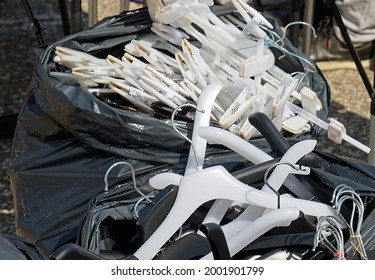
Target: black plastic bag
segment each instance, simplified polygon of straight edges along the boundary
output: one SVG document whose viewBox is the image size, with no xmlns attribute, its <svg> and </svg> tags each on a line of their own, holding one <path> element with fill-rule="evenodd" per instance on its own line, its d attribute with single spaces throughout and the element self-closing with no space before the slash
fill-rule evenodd
<svg viewBox="0 0 375 280">
<path fill-rule="evenodd" d="M 125 161 L 132 165 L 143 192 L 147 194 L 152 190 L 147 184 L 148 179 L 156 173 L 166 171 L 182 173 L 185 167 L 190 145 L 174 131 L 168 119 L 159 119 L 146 114 L 114 108 L 94 96 L 77 84 L 54 78 L 49 74 L 58 70 L 52 59 L 54 47 L 65 46 L 84 51 L 99 57 L 122 52 L 124 44 L 149 30 L 151 22 L 146 8 L 103 20 L 93 28 L 67 37 L 49 46 L 36 50 L 35 71 L 27 97 L 20 113 L 15 133 L 8 172 L 14 201 L 17 234 L 33 242 L 48 254 L 61 245 L 76 239 L 82 219 L 87 213 L 89 200 L 103 192 L 103 177 L 108 168 L 118 161 Z M 213 164 L 221 164 L 230 170 L 237 170 L 249 164 L 245 159 L 220 146 L 212 146 L 207 149 L 207 156 Z M 329 89 L 320 73 L 314 73 L 319 80 L 315 89 L 326 110 L 328 106 Z M 251 141 L 269 154 L 271 150 L 264 139 L 256 139 Z M 191 133 L 191 122 L 180 122 L 187 134 Z M 120 176 L 123 182 L 130 179 L 132 173 L 128 170 Z M 289 69 L 300 67 L 295 61 L 289 63 L 287 58 L 283 61 L 288 65 Z M 129 186 L 130 197 L 137 197 L 135 191 Z M 120 178 L 112 177 L 112 183 L 117 184 Z M 311 137 L 306 134 L 295 138 Z"/>
<path fill-rule="evenodd" d="M 0 260 L 43 260 L 47 259 L 46 255 L 45 255 L 33 244 L 29 241 L 23 238 L 7 235 L 0 235 Z"/>
</svg>

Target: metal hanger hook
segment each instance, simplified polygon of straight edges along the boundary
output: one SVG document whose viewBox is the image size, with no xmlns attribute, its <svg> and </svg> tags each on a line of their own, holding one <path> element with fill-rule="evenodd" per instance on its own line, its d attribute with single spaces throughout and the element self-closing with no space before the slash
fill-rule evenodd
<svg viewBox="0 0 375 280">
<path fill-rule="evenodd" d="M 338 199 L 343 193 L 346 194 L 350 194 L 358 196 L 357 195 L 357 194 L 352 187 L 349 186 L 345 184 L 341 184 L 337 186 L 336 186 L 333 192 L 332 198 L 331 201 L 332 204 L 337 204 Z"/>
<path fill-rule="evenodd" d="M 312 29 L 314 39 L 315 38 L 317 38 L 316 30 L 315 30 L 314 26 L 313 26 L 310 24 L 306 22 L 302 21 L 296 21 L 294 22 L 288 23 L 284 28 L 283 32 L 283 36 L 280 38 L 283 40 L 285 38 L 287 30 L 290 26 L 295 25 L 304 25 Z"/>
<path fill-rule="evenodd" d="M 316 233 L 314 237 L 314 243 L 313 252 L 320 243 L 326 246 L 328 250 L 329 250 L 339 259 L 345 259 L 344 254 L 345 250 L 344 239 L 343 233 L 340 226 L 340 222 L 336 218 L 332 216 L 322 216 L 319 220 L 316 227 Z M 327 238 L 330 234 L 333 236 L 336 242 L 336 245 Z"/>
<path fill-rule="evenodd" d="M 267 169 L 264 174 L 264 184 L 274 192 L 277 196 L 277 209 L 280 209 L 280 193 L 273 188 L 268 182 L 268 174 L 275 168 L 280 165 L 288 165 L 294 169 L 295 170 L 304 170 L 300 168 L 302 167 L 298 167 L 293 164 L 289 162 L 284 161 L 280 161 L 280 162 L 274 164 Z"/>
<path fill-rule="evenodd" d="M 141 203 L 145 200 L 145 197 L 143 197 L 139 199 L 135 204 L 133 208 L 134 217 L 137 219 L 139 218 L 139 210 L 138 208 Z M 147 196 L 147 198 L 153 198 L 156 196 L 154 195 L 151 195 Z"/>
<path fill-rule="evenodd" d="M 198 112 L 205 113 L 205 111 L 197 107 L 196 105 L 188 103 L 184 103 L 186 104 L 182 104 L 175 108 L 171 116 L 171 118 L 172 126 L 177 133 L 184 139 L 190 143 L 193 150 L 194 156 L 198 167 L 202 165 L 199 162 L 199 160 L 195 145 L 192 141 L 191 139 L 190 139 L 185 135 L 177 129 L 174 119 L 177 112 L 180 111 L 184 107 L 191 107 L 197 110 Z"/>
<path fill-rule="evenodd" d="M 314 64 L 312 63 L 307 59 L 301 56 L 291 52 L 287 50 L 284 46 L 284 39 L 286 35 L 287 30 L 290 26 L 300 24 L 298 25 L 303 25 L 307 26 L 311 28 L 313 32 L 313 37 L 316 38 L 317 36 L 315 28 L 310 24 L 306 22 L 302 21 L 296 21 L 290 23 L 286 25 L 283 31 L 283 35 L 281 36 L 274 32 L 270 31 L 269 32 L 272 36 L 273 43 L 271 46 L 276 48 L 280 50 L 280 51 L 284 53 L 278 58 L 279 60 L 286 56 L 286 53 L 296 58 L 305 62 L 312 69 L 304 69 L 309 72 L 315 73 L 318 71 L 317 70 Z M 278 39 L 274 41 L 275 37 L 274 34 L 277 34 Z"/>
<path fill-rule="evenodd" d="M 104 191 L 107 192 L 109 188 L 108 179 L 108 177 L 110 173 L 113 168 L 119 165 L 126 165 L 130 167 L 132 175 L 133 186 L 136 191 L 146 200 L 150 203 L 153 201 L 142 192 L 138 189 L 136 181 L 135 173 L 134 169 L 131 164 L 130 164 L 127 162 L 118 162 L 114 164 L 106 171 L 104 178 Z"/>
</svg>

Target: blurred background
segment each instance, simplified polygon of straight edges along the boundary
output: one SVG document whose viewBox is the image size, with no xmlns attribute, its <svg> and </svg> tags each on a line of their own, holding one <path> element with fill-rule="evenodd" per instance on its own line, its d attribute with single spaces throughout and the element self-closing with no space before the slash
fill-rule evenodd
<svg viewBox="0 0 375 280">
<path fill-rule="evenodd" d="M 0 142 L 0 233 L 15 234 L 14 209 L 7 174 L 7 168 L 9 164 L 9 155 L 12 147 L 13 131 L 17 115 L 21 108 L 28 91 L 28 86 L 32 78 L 34 65 L 34 48 L 38 46 L 38 42 L 34 34 L 22 1 L 0 0 Z M 337 119 L 345 125 L 348 134 L 366 145 L 369 141 L 370 117 L 370 99 L 359 74 L 353 62 L 349 59 L 348 61 L 332 61 L 318 64 L 327 80 L 332 92 L 332 103 L 330 107 L 329 116 Z M 59 1 L 35 0 L 29 0 L 29 4 L 34 16 L 38 21 L 42 29 L 43 40 L 47 45 L 65 36 L 64 31 Z M 97 8 L 97 20 L 120 13 L 124 1 L 116 0 L 108 0 L 90 1 L 86 0 L 81 3 L 82 12 L 80 15 L 81 29 L 86 29 L 91 25 L 93 19 L 88 16 L 89 10 L 93 8 L 88 3 L 94 3 Z M 325 137 L 321 137 L 318 142 L 318 149 L 339 155 L 356 159 L 367 162 L 367 155 L 349 144 L 344 143 L 340 145 L 334 143 Z M 275 6 L 276 1 L 263 0 L 262 2 L 268 13 L 279 17 L 281 23 L 289 22 L 290 17 L 290 3 L 295 1 L 280 1 L 286 6 Z M 370 68 L 370 60 L 362 60 L 366 73 L 371 79 L 374 75 Z M 139 3 L 130 1 L 129 9 L 135 9 L 141 7 Z M 298 6 L 299 16 L 303 18 L 304 5 Z M 321 2 L 317 1 L 315 9 L 321 9 Z M 71 2 L 67 1 L 68 12 L 71 11 Z M 319 21 L 322 14 L 318 13 L 314 20 Z M 216 1 L 225 4 L 229 1 Z M 297 2 L 301 5 L 302 0 Z"/>
</svg>

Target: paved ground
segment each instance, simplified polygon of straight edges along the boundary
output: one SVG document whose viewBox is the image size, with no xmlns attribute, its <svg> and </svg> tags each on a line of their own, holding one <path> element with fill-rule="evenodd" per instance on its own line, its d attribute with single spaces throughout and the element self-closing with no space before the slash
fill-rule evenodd
<svg viewBox="0 0 375 280">
<path fill-rule="evenodd" d="M 37 44 L 29 25 L 24 11 L 19 1 L 3 0 L 0 3 L 0 97 L 0 116 L 16 114 L 22 105 L 33 70 L 33 49 Z M 330 116 L 339 119 L 347 127 L 347 133 L 364 143 L 368 144 L 369 126 L 369 97 L 356 70 L 344 69 L 337 69 L 323 72 L 331 87 L 333 102 L 330 109 Z M 6 175 L 6 169 L 9 163 L 9 154 L 11 149 L 12 137 L 0 137 L 0 161 L 1 165 L 0 182 L 0 233 L 14 233 L 15 231 L 12 197 Z M 43 34 L 47 43 L 52 42 L 63 36 L 59 14 L 56 5 L 57 1 L 43 1 L 29 0 L 30 4 L 33 9 L 34 14 L 39 20 L 43 28 Z M 319 148 L 340 155 L 360 159 L 366 161 L 367 157 L 364 153 L 347 144 L 338 145 L 331 142 L 322 137 L 319 141 Z M 112 11 L 117 12 L 117 1 L 104 1 L 100 0 L 99 17 L 103 17 Z M 368 70 L 368 74 L 372 80 L 373 73 Z M 87 5 L 83 8 L 88 10 Z M 88 19 L 84 17 L 84 22 Z"/>
</svg>

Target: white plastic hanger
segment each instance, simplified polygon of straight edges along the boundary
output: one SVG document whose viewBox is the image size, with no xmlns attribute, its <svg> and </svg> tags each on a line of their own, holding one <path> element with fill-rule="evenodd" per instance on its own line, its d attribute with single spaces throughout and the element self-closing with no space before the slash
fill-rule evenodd
<svg viewBox="0 0 375 280">
<path fill-rule="evenodd" d="M 187 93 L 178 83 L 171 79 L 167 77 L 153 68 L 149 66 L 146 66 L 145 70 L 144 68 L 144 73 L 149 76 L 152 74 L 154 76 L 159 79 L 159 81 L 163 82 L 165 84 L 171 89 L 183 96 L 183 97 L 188 98 L 190 97 Z"/>
<path fill-rule="evenodd" d="M 281 160 L 283 162 L 287 162 L 293 165 L 301 158 L 312 151 L 316 144 L 316 140 L 304 140 L 293 145 L 284 155 Z M 259 217 L 259 210 L 261 214 L 264 210 L 260 210 L 255 207 L 249 206 L 240 216 L 235 219 L 236 222 L 231 223 L 231 225 L 227 225 L 225 232 L 227 237 L 233 236 L 234 232 L 242 228 L 246 223 Z M 277 191 L 284 182 L 289 173 L 304 174 L 309 174 L 309 168 L 293 170 L 290 166 L 283 166 L 285 165 L 276 167 L 270 178 L 268 180 L 270 185 Z M 220 223 L 225 213 L 222 208 L 227 209 L 230 205 L 229 201 L 225 202 L 216 201 L 205 218 L 204 223 L 212 222 L 216 223 Z M 266 192 L 273 192 L 266 185 L 261 189 Z M 245 154 L 240 153 L 245 156 L 250 154 L 247 151 Z M 254 156 L 250 158 L 254 161 Z"/>
<path fill-rule="evenodd" d="M 154 17 L 161 22 L 177 27 L 180 27 L 200 41 L 204 45 L 213 49 L 218 52 L 226 58 L 230 60 L 241 69 L 241 74 L 249 76 L 254 69 L 265 68 L 272 66 L 274 59 L 272 54 L 269 50 L 262 58 L 261 62 L 255 55 L 257 42 L 248 38 L 240 32 L 236 31 L 232 25 L 227 25 L 219 18 L 212 14 L 207 6 L 207 12 L 196 11 L 189 5 L 185 2 L 179 1 L 160 9 Z M 252 28 L 258 35 L 261 31 L 265 35 L 267 34 L 257 26 L 261 22 L 272 27 L 259 13 L 255 17 L 259 23 L 255 23 L 255 21 L 250 19 L 252 23 Z M 198 30 L 192 27 L 191 23 L 195 23 L 204 30 L 205 35 L 201 34 Z M 258 12 L 252 11 L 253 15 Z M 262 70 L 254 70 L 260 72 Z M 252 8 L 248 6 L 245 8 Z M 251 59 L 245 59 L 249 57 Z"/>
<path fill-rule="evenodd" d="M 87 53 L 71 49 L 66 47 L 56 46 L 55 52 L 56 56 L 54 57 L 54 61 L 59 63 L 60 64 L 65 65 L 70 68 L 77 66 L 98 65 L 106 65 L 106 63 L 104 59 L 100 59 Z"/>
<path fill-rule="evenodd" d="M 207 143 L 205 139 L 201 138 L 198 133 L 199 127 L 204 126 L 208 126 L 210 122 L 210 117 L 212 108 L 216 98 L 220 91 L 222 86 L 220 81 L 215 81 L 206 87 L 203 91 L 199 98 L 197 106 L 200 110 L 196 112 L 193 129 L 192 140 L 194 144 L 197 154 L 197 160 L 201 164 L 197 165 L 193 149 L 191 146 L 185 170 L 185 175 L 186 175 L 199 170 L 202 168 L 205 156 L 206 147 Z"/>
<path fill-rule="evenodd" d="M 276 209 L 260 217 L 254 221 L 248 224 L 246 227 L 239 231 L 227 241 L 230 256 L 233 256 L 253 241 L 268 231 L 275 227 L 284 227 L 289 226 L 291 222 L 299 217 L 300 212 L 297 207 L 287 207 L 285 208 Z M 213 258 L 212 252 L 201 258 L 201 260 L 212 260 Z"/>
<path fill-rule="evenodd" d="M 141 90 L 142 90 L 142 88 L 136 81 L 139 77 L 141 75 L 141 71 L 135 67 L 134 68 L 130 62 L 121 60 L 111 55 L 108 55 L 106 59 L 107 63 L 114 66 L 114 71 L 116 71 L 120 77 L 121 77 L 127 82 L 133 86 Z"/>
<path fill-rule="evenodd" d="M 171 26 L 166 25 L 155 22 L 153 22 L 151 29 L 154 33 L 165 39 L 169 42 L 176 45 L 181 46 L 182 40 L 185 39 L 189 39 L 190 37 L 185 33 L 178 29 Z"/>
<path fill-rule="evenodd" d="M 90 79 L 88 79 L 84 77 L 65 72 L 59 72 L 51 71 L 49 74 L 50 76 L 58 79 L 62 79 L 68 81 L 73 81 L 77 82 L 83 87 L 88 88 L 93 87 L 97 87 L 99 86 L 98 83 L 94 82 Z"/>
<path fill-rule="evenodd" d="M 244 29 L 248 33 L 259 38 L 263 38 L 264 39 L 267 35 L 259 26 L 259 24 L 262 24 L 266 26 L 270 29 L 273 29 L 273 26 L 257 11 L 245 2 L 246 1 L 240 0 L 231 0 L 231 1 L 241 15 L 243 17 L 247 24 Z M 250 15 L 254 16 L 251 19 Z"/>
<path fill-rule="evenodd" d="M 156 69 L 161 72 L 168 76 L 172 75 L 175 71 L 170 67 L 177 68 L 176 62 L 169 57 L 171 56 L 166 55 L 159 51 L 151 47 L 149 42 L 140 40 L 132 40 L 129 44 L 125 45 L 125 51 L 135 56 L 142 57 L 151 65 Z"/>
<path fill-rule="evenodd" d="M 255 206 L 259 206 L 259 202 L 265 203 L 270 197 L 265 198 L 263 190 L 261 191 L 250 191 L 252 194 L 250 199 L 251 203 L 241 216 L 250 209 L 253 211 L 253 215 L 262 215 L 258 218 L 250 217 L 248 216 L 249 220 L 242 220 L 242 224 L 237 221 L 240 219 L 236 219 L 222 227 L 226 238 L 231 257 L 247 245 L 264 233 L 276 226 L 288 226 L 292 220 L 296 219 L 300 210 L 304 207 L 304 200 L 300 199 L 293 204 L 294 209 L 282 208 L 281 204 L 277 206 L 276 210 L 269 210 L 271 209 L 276 209 L 271 205 L 275 203 L 275 200 L 270 200 L 269 208 L 261 214 Z M 330 206 L 322 203 L 314 203 L 309 206 L 311 211 L 302 213 L 309 215 L 314 216 L 318 218 L 325 217 L 330 210 Z M 336 220 L 340 224 L 338 231 L 345 227 L 337 213 L 328 217 Z M 202 259 L 212 259 L 212 253 L 205 255 Z M 284 162 L 279 162 L 278 166 L 282 166 Z M 281 202 L 281 197 L 288 197 L 288 195 L 279 196 Z M 202 223 L 209 222 L 216 222 L 214 221 L 205 221 Z M 292 166 L 294 165 L 288 164 L 285 166 Z M 272 186 L 267 183 L 268 188 Z M 245 213 L 249 216 L 249 212 Z"/>
<path fill-rule="evenodd" d="M 295 90 L 298 81 L 294 79 L 288 79 L 284 78 L 279 87 L 274 98 L 272 111 L 271 113 L 271 117 L 272 121 L 277 129 L 280 131 L 281 130 L 281 126 L 284 118 L 284 110 L 286 103 L 294 90 Z"/>
<path fill-rule="evenodd" d="M 178 27 L 183 28 L 186 32 L 191 33 L 191 27 L 193 23 L 202 28 L 207 37 L 217 42 L 223 46 L 229 46 L 235 43 L 235 38 L 229 33 L 224 29 L 219 26 L 211 24 L 206 18 L 197 15 L 197 12 L 201 14 L 203 12 L 210 12 L 209 7 L 205 5 L 199 5 L 200 10 L 198 11 L 194 8 L 198 7 L 197 5 L 193 6 L 189 3 L 181 1 L 177 1 L 164 7 L 155 14 L 155 19 L 160 22 L 165 24 L 169 24 L 174 27 Z"/>
<path fill-rule="evenodd" d="M 328 210 L 329 211 L 333 212 L 331 208 L 325 205 L 317 204 L 313 204 L 309 205 L 312 207 L 316 207 L 317 210 L 318 208 L 318 211 L 314 212 L 318 215 L 319 215 L 320 211 L 324 214 L 326 214 Z M 181 185 L 181 183 L 187 175 L 183 176 L 185 177 L 179 176 L 173 176 L 170 174 L 168 179 L 175 179 L 175 183 L 180 183 L 180 187 Z M 295 155 L 296 150 L 297 150 L 295 146 L 293 151 L 293 149 L 290 150 L 289 157 L 288 156 L 288 155 L 284 158 L 286 159 L 290 159 L 288 158 L 292 156 Z M 273 198 L 269 197 L 268 198 L 268 202 L 270 202 L 269 199 L 274 202 L 274 206 L 269 205 L 271 209 L 273 207 L 275 208 L 275 197 L 273 194 Z M 307 140 L 311 142 L 311 143 L 312 148 L 315 147 L 316 142 L 312 140 Z M 230 201 L 230 203 L 233 202 L 229 199 L 223 199 L 218 201 Z M 299 206 L 304 207 L 304 202 L 302 199 L 300 202 L 301 205 Z M 202 172 L 203 171 L 199 168 L 200 171 L 198 171 L 190 174 L 194 174 Z M 214 214 L 216 220 L 221 220 L 221 217 L 217 218 L 215 215 L 217 215 L 217 213 Z M 204 178 L 206 179 L 201 179 L 205 182 L 208 182 L 206 181 L 210 178 Z M 307 144 L 308 142 L 306 143 L 302 143 L 302 145 L 300 145 L 300 147 L 304 146 L 303 144 Z M 223 208 L 220 207 L 219 211 L 222 212 Z M 309 213 L 312 213 L 308 211 L 309 210 L 304 209 Z M 239 139 L 243 141 L 245 141 L 244 140 L 237 137 Z M 285 198 L 285 197 L 281 198 L 279 199 L 281 200 Z M 209 221 L 210 217 L 208 214 L 208 219 Z M 201 164 L 197 163 L 198 166 L 201 166 L 199 165 Z M 235 222 L 230 223 L 233 225 Z M 227 208 L 224 208 L 225 212 Z M 259 202 L 253 202 L 256 203 L 261 203 Z M 224 132 L 228 133 L 227 131 Z M 223 132 L 225 131 L 223 130 L 222 130 Z M 176 203 L 178 203 L 177 200 Z M 228 207 L 230 205 L 229 203 Z M 314 208 L 310 208 L 313 209 L 315 209 Z M 311 151 L 306 151 L 309 152 Z M 164 179 L 166 178 L 165 176 Z M 326 209 L 328 208 L 329 210 Z"/>
<path fill-rule="evenodd" d="M 187 175 L 198 171 L 202 169 L 205 156 L 207 141 L 199 136 L 198 131 L 199 127 L 209 125 L 211 112 L 214 102 L 222 87 L 220 81 L 215 81 L 206 87 L 201 94 L 197 106 L 198 110 L 196 111 L 193 129 L 192 137 L 191 141 L 182 135 L 183 138 L 192 143 L 190 148 L 186 166 L 185 169 L 185 175 Z M 160 190 L 171 184 L 178 185 L 182 176 L 172 173 L 161 173 L 150 178 L 149 182 L 152 187 Z M 172 115 L 172 125 L 173 123 L 173 118 L 175 113 L 178 109 L 177 107 Z M 176 130 L 177 133 L 181 134 Z"/>
<path fill-rule="evenodd" d="M 139 260 L 152 259 L 165 242 L 181 227 L 186 220 L 199 206 L 208 201 L 216 199 L 224 199 L 246 204 L 254 203 L 258 206 L 273 209 L 277 208 L 277 200 L 275 194 L 255 189 L 238 181 L 226 171 L 224 167 L 220 166 L 213 166 L 184 176 L 180 181 L 179 190 L 173 206 L 163 222 L 154 233 L 134 254 Z M 317 216 L 326 215 L 334 215 L 334 210 L 325 204 L 288 197 L 280 196 L 280 203 L 282 208 L 289 207 L 298 207 L 304 214 Z M 254 197 L 261 197 L 262 199 L 255 201 Z"/>
<path fill-rule="evenodd" d="M 263 72 L 267 70 L 273 66 L 275 62 L 275 58 L 272 52 L 267 48 L 265 48 L 264 41 L 263 39 L 258 39 L 257 41 L 255 54 L 248 57 L 240 64 L 240 72 L 239 72 L 241 77 L 251 77 L 262 74 Z"/>
<path fill-rule="evenodd" d="M 180 105 L 187 102 L 187 99 L 183 96 L 181 95 L 177 92 L 165 85 L 159 80 L 154 78 L 150 78 L 149 76 L 143 75 L 139 78 L 139 79 L 150 86 L 151 87 L 161 93 L 165 96 L 172 100 L 175 104 Z"/>
<path fill-rule="evenodd" d="M 72 68 L 72 74 L 81 75 L 87 78 L 91 78 L 104 76 L 118 78 L 121 76 L 117 74 L 118 67 L 110 65 L 91 65 L 89 66 L 79 66 Z"/>
<path fill-rule="evenodd" d="M 201 170 L 204 159 L 207 140 L 212 143 L 225 145 L 243 156 L 255 164 L 267 161 L 273 158 L 269 156 L 269 155 L 242 139 L 223 129 L 213 127 L 209 127 L 209 119 L 210 109 L 218 93 L 220 92 L 221 88 L 220 82 L 215 82 L 205 89 L 201 96 L 198 103 L 198 107 L 203 110 L 197 112 L 193 131 L 192 142 L 193 144 L 190 151 L 185 173 L 188 174 Z M 175 175 L 162 173 L 155 176 L 150 180 L 151 186 L 157 189 L 161 189 L 170 184 L 178 184 L 178 181 L 183 177 Z M 315 142 L 308 142 L 312 144 L 306 146 L 309 147 L 304 155 L 302 153 L 301 157 L 312 150 Z M 219 222 L 222 216 L 214 214 L 212 214 Z M 299 184 L 293 179 L 289 179 L 291 184 Z M 218 206 L 213 209 L 224 209 Z M 302 147 L 303 143 L 294 147 Z M 171 177 L 171 182 L 167 178 Z M 292 148 L 293 155 L 295 152 Z"/>
<path fill-rule="evenodd" d="M 152 102 L 157 100 L 157 99 L 147 93 L 140 90 L 132 87 L 120 82 L 111 81 L 109 84 L 109 87 L 116 92 L 133 104 L 140 108 L 142 110 L 149 113 L 155 112 L 154 111 L 150 106 Z"/>
<path fill-rule="evenodd" d="M 200 85 L 201 87 L 205 87 L 208 84 L 217 79 L 217 78 L 206 62 L 201 56 L 198 48 L 194 46 L 184 39 L 182 42 L 183 57 L 185 62 L 195 79 Z"/>
<path fill-rule="evenodd" d="M 176 101 L 173 96 L 168 96 L 168 97 L 164 95 L 160 92 L 154 88 L 150 85 L 146 83 L 143 79 L 141 79 L 137 82 L 148 92 L 149 92 L 159 100 L 163 102 L 165 104 L 169 106 L 174 109 L 178 107 L 178 106 L 179 105 L 174 102 Z"/>
<path fill-rule="evenodd" d="M 253 104 L 255 97 L 253 94 L 253 89 L 249 88 L 250 87 L 245 87 L 232 103 L 226 110 L 220 119 L 220 126 L 225 129 L 229 129 L 234 123 L 241 119 L 245 113 L 250 112 L 251 112 L 251 108 Z"/>
</svg>

